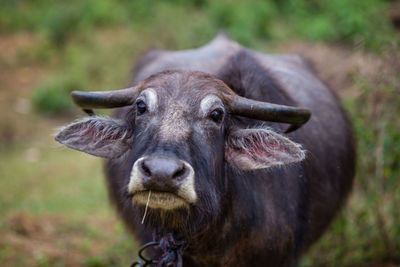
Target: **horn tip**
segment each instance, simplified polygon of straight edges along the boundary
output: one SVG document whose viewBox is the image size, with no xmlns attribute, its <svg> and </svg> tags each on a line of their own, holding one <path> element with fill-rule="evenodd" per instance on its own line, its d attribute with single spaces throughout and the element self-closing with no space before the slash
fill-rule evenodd
<svg viewBox="0 0 400 267">
<path fill-rule="evenodd" d="M 84 91 L 80 91 L 74 90 L 76 91 L 72 91 L 70 95 L 74 103 L 78 105 L 79 106 L 83 106 L 81 105 L 85 103 L 85 97 L 84 99 L 85 93 Z"/>
<path fill-rule="evenodd" d="M 75 90 L 70 93 L 71 98 L 75 101 L 76 100 L 80 97 L 82 97 L 83 93 L 83 91 L 79 91 Z"/>
</svg>

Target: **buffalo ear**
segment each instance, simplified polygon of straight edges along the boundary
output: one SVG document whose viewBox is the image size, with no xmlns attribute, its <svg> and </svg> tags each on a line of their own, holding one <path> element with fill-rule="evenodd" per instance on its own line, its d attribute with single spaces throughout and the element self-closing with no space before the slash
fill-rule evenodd
<svg viewBox="0 0 400 267">
<path fill-rule="evenodd" d="M 66 126 L 67 127 L 62 128 L 55 138 L 59 142 L 70 148 L 85 152 L 97 156 L 107 158 L 117 158 L 126 152 L 131 146 L 131 141 L 132 131 L 123 121 L 115 119 L 102 117 L 89 117 Z"/>
<path fill-rule="evenodd" d="M 261 129 L 254 128 L 256 129 L 242 129 L 234 131 L 228 136 L 225 153 L 225 158 L 227 162 L 232 163 L 239 169 L 244 170 L 262 169 L 301 161 L 305 158 L 305 154 L 300 145 L 277 133 L 269 129 L 259 128 Z"/>
</svg>

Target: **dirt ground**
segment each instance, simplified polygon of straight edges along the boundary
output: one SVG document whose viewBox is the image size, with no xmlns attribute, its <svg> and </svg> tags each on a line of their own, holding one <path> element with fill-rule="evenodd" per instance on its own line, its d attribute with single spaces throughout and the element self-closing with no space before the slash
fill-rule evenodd
<svg viewBox="0 0 400 267">
<path fill-rule="evenodd" d="M 36 216 L 21 212 L 11 214 L 6 220 L 0 232 L 0 248 L 6 249 L 10 251 L 2 261 L 2 266 L 44 266 L 42 265 L 54 266 L 58 264 L 65 266 L 78 266 L 83 264 L 90 265 L 90 257 L 87 255 L 101 255 L 107 248 L 110 245 L 108 241 L 113 233 L 113 228 L 116 222 L 113 218 L 100 220 L 87 218 L 85 222 L 80 222 L 75 225 L 69 221 L 63 216 L 52 215 L 42 216 Z M 96 232 L 96 242 L 87 242 L 90 237 L 90 232 L 94 229 L 101 229 L 101 234 Z M 134 257 L 134 251 L 132 251 L 132 257 Z"/>
</svg>

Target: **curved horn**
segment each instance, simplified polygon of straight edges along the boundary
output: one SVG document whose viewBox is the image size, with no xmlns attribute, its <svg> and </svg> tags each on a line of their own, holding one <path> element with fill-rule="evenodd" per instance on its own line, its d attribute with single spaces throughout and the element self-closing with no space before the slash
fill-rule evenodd
<svg viewBox="0 0 400 267">
<path fill-rule="evenodd" d="M 253 100 L 246 98 L 238 96 L 234 96 L 230 102 L 229 107 L 229 112 L 236 115 L 247 117 L 260 120 L 275 122 L 288 123 L 292 125 L 286 130 L 286 133 L 293 131 L 299 128 L 310 119 L 311 113 L 309 109 L 295 107 L 275 104 Z"/>
<path fill-rule="evenodd" d="M 73 91 L 71 94 L 72 99 L 76 105 L 84 109 L 101 108 L 112 108 L 121 107 L 125 106 L 130 105 L 134 102 L 138 88 L 136 87 L 132 87 L 130 88 L 111 91 L 96 91 L 92 92 L 80 91 Z"/>
</svg>

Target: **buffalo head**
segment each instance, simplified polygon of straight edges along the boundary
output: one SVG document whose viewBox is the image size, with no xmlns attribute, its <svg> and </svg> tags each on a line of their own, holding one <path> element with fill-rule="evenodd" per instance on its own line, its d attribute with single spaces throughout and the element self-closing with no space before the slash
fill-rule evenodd
<svg viewBox="0 0 400 267">
<path fill-rule="evenodd" d="M 71 148 L 94 155 L 110 159 L 126 160 L 125 167 L 130 170 L 126 182 L 125 188 L 134 205 L 141 206 L 148 204 L 151 209 L 169 212 L 194 209 L 206 213 L 217 209 L 226 187 L 226 166 L 232 166 L 237 170 L 248 170 L 261 169 L 300 161 L 305 157 L 301 146 L 266 127 L 242 128 L 235 121 L 236 116 L 266 121 L 280 122 L 292 124 L 288 131 L 297 129 L 309 119 L 311 113 L 305 109 L 255 101 L 238 96 L 223 82 L 215 77 L 201 72 L 191 71 L 166 71 L 151 76 L 131 88 L 106 92 L 73 92 L 72 96 L 77 105 L 89 111 L 93 108 L 107 108 L 124 107 L 123 115 L 118 118 L 91 116 L 66 126 L 56 136 L 57 141 Z M 151 200 L 147 199 L 151 190 Z"/>
</svg>

